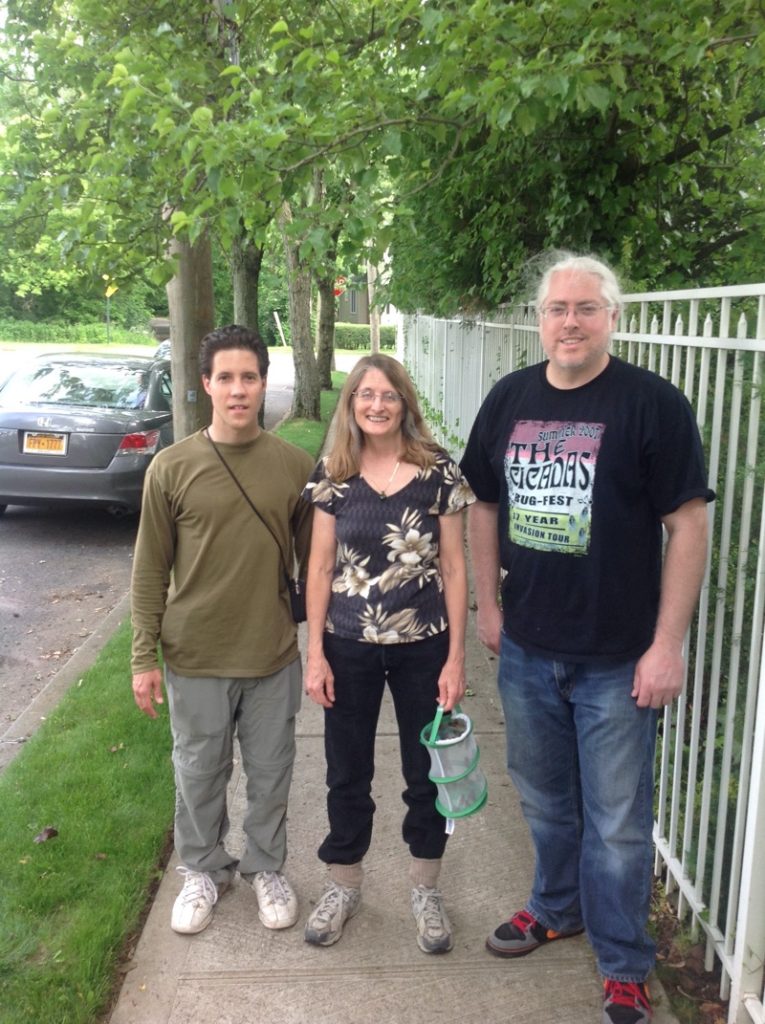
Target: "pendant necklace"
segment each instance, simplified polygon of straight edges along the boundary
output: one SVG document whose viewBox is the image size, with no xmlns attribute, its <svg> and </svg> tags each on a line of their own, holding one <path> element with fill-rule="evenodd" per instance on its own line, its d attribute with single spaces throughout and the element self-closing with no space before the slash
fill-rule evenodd
<svg viewBox="0 0 765 1024">
<path fill-rule="evenodd" d="M 390 486 L 393 481 L 400 466 L 400 459 L 396 464 L 388 480 L 384 486 L 384 488 L 379 491 L 380 500 L 385 500 L 387 497 L 387 490 Z"/>
</svg>

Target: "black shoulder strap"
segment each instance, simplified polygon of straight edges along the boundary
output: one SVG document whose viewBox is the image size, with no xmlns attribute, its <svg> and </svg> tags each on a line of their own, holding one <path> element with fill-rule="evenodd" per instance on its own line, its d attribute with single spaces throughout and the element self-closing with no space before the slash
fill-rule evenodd
<svg viewBox="0 0 765 1024">
<path fill-rule="evenodd" d="M 289 580 L 290 576 L 287 567 L 287 562 L 280 542 L 243 487 L 241 483 L 209 434 L 208 430 L 204 430 L 204 435 L 208 440 L 212 446 L 216 454 L 238 488 L 241 493 L 263 525 L 264 525 L 278 547 L 286 579 Z"/>
</svg>

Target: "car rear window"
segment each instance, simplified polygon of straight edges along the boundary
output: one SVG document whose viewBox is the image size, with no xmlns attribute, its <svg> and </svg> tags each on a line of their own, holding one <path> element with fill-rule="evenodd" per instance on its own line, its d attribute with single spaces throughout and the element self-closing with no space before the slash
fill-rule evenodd
<svg viewBox="0 0 765 1024">
<path fill-rule="evenodd" d="M 104 365 L 75 362 L 69 363 L 57 362 L 24 368 L 13 375 L 0 392 L 0 405 L 5 407 L 37 404 L 124 409 L 142 408 L 146 398 L 150 369 L 122 363 Z"/>
</svg>

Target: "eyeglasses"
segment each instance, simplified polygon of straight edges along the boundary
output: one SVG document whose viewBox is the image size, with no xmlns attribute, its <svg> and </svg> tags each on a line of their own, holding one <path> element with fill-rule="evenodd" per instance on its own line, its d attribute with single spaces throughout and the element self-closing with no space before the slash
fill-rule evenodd
<svg viewBox="0 0 765 1024">
<path fill-rule="evenodd" d="M 375 398 L 379 398 L 384 405 L 396 405 L 402 400 L 400 394 L 394 391 L 386 391 L 378 393 L 370 389 L 363 389 L 359 391 L 352 392 L 352 395 L 362 402 L 367 403 L 373 402 Z"/>
<path fill-rule="evenodd" d="M 564 318 L 570 310 L 577 319 L 589 319 L 595 317 L 601 310 L 612 308 L 611 304 L 599 304 L 586 302 L 574 305 L 573 307 L 562 303 L 553 303 L 544 307 L 540 311 L 540 315 L 546 319 L 556 320 Z"/>
</svg>

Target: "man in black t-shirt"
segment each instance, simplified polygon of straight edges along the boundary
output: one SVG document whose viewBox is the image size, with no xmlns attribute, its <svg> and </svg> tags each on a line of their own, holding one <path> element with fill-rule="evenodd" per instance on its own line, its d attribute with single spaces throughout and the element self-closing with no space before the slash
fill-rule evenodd
<svg viewBox="0 0 765 1024">
<path fill-rule="evenodd" d="M 602 1024 L 641 1024 L 652 1017 L 646 982 L 656 950 L 646 930 L 651 888 L 653 767 L 657 716 L 682 690 L 685 671 L 683 645 L 702 582 L 707 556 L 707 503 L 715 497 L 707 487 L 701 443 L 690 405 L 673 384 L 609 355 L 608 348 L 621 303 L 618 282 L 607 265 L 588 257 L 566 256 L 546 272 L 539 289 L 540 336 L 547 360 L 502 378 L 485 399 L 472 430 L 461 467 L 478 499 L 468 516 L 481 642 L 500 655 L 499 686 L 506 719 L 508 765 L 535 845 L 536 871 L 528 904 L 495 930 L 486 942 L 490 951 L 505 958 L 525 955 L 546 942 L 587 932 L 605 982 Z"/>
</svg>

